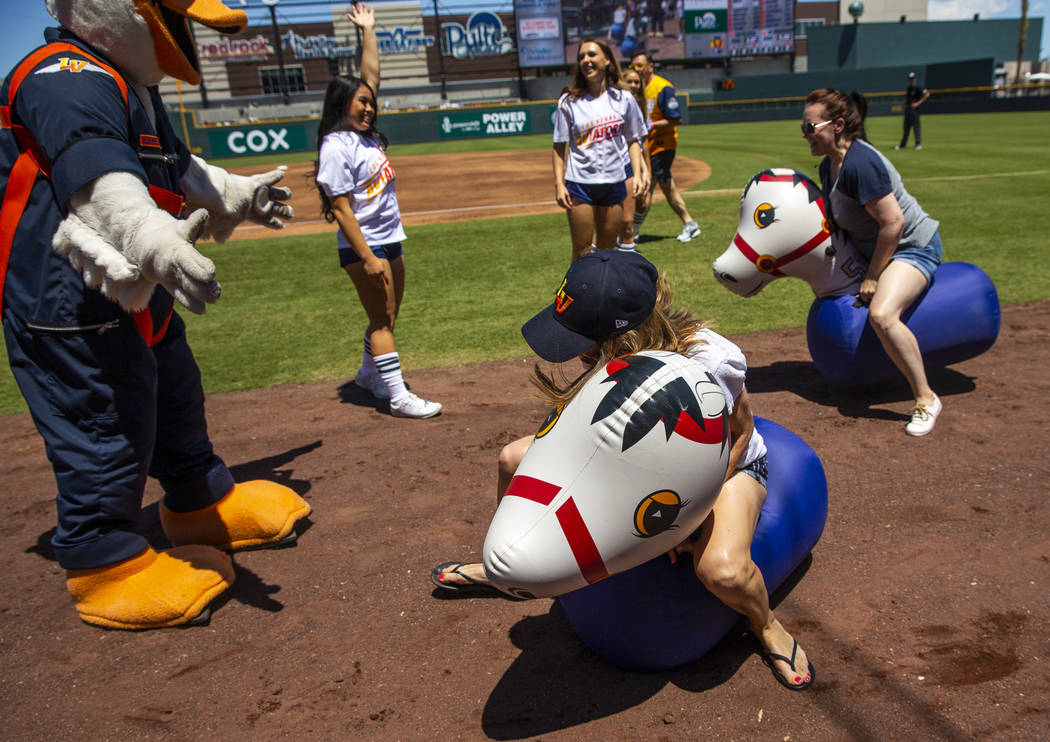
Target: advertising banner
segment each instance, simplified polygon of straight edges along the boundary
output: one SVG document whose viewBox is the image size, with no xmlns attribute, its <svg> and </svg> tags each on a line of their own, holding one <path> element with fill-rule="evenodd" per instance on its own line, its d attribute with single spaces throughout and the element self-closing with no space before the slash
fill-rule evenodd
<svg viewBox="0 0 1050 742">
<path fill-rule="evenodd" d="M 464 138 L 526 134 L 531 132 L 530 115 L 527 109 L 506 108 L 498 110 L 442 113 L 439 117 L 439 131 L 441 138 Z"/>
<path fill-rule="evenodd" d="M 311 148 L 307 143 L 311 140 L 306 129 L 309 124 L 316 133 L 317 122 L 293 123 L 274 125 L 259 125 L 218 129 L 207 132 L 209 146 L 212 157 L 221 157 L 254 154 L 296 152 L 305 151 Z"/>
<path fill-rule="evenodd" d="M 518 58 L 520 67 L 534 67 L 563 66 L 565 62 L 565 47 L 561 0 L 515 0 L 515 13 L 518 35 Z"/>
</svg>

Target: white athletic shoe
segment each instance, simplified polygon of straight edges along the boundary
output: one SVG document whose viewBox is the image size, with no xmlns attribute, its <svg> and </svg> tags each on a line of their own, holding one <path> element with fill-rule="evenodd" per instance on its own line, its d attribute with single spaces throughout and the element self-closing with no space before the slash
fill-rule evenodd
<svg viewBox="0 0 1050 742">
<path fill-rule="evenodd" d="M 915 150 L 920 150 L 922 149 L 922 145 L 920 144 L 916 144 L 914 147 Z"/>
<path fill-rule="evenodd" d="M 695 221 L 690 221 L 685 223 L 681 232 L 677 237 L 677 240 L 684 243 L 690 241 L 701 234 L 701 229 Z"/>
<path fill-rule="evenodd" d="M 354 382 L 357 386 L 370 392 L 376 399 L 389 399 L 390 394 L 379 373 L 365 374 L 359 371 L 355 377 Z"/>
<path fill-rule="evenodd" d="M 942 404 L 939 398 L 935 396 L 933 404 L 929 406 L 916 406 L 912 411 L 911 421 L 906 425 L 905 432 L 911 436 L 922 436 L 926 435 L 932 431 L 935 425 L 937 418 L 943 409 Z"/>
<path fill-rule="evenodd" d="M 410 393 L 399 405 L 390 404 L 390 410 L 392 417 L 423 419 L 432 417 L 440 413 L 442 409 L 442 404 L 423 399 L 414 394 Z"/>
</svg>

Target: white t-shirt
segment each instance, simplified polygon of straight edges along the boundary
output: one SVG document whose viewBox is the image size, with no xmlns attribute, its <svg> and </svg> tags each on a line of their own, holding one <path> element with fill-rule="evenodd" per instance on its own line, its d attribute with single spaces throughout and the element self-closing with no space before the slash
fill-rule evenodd
<svg viewBox="0 0 1050 742">
<path fill-rule="evenodd" d="M 689 357 L 700 362 L 706 366 L 723 392 L 727 402 L 729 413 L 733 411 L 735 401 L 744 389 L 747 366 L 745 357 L 738 346 L 709 329 L 701 329 L 694 336 L 707 342 L 695 347 Z M 737 464 L 738 469 L 747 466 L 766 454 L 767 450 L 762 437 L 756 428 L 753 432 L 747 449 Z"/>
<path fill-rule="evenodd" d="M 610 184 L 624 181 L 626 177 L 622 152 L 626 151 L 630 142 L 639 140 L 646 135 L 647 129 L 643 115 L 630 92 L 616 88 L 609 88 L 596 98 L 587 94 L 580 98 L 571 97 L 567 92 L 560 97 L 555 117 L 553 142 L 568 142 L 565 180 L 574 182 L 592 184 Z"/>
<path fill-rule="evenodd" d="M 642 113 L 645 123 L 645 136 L 647 136 L 652 127 L 651 117 L 649 116 L 648 112 L 643 110 Z M 630 165 L 629 149 L 625 146 L 621 153 L 626 172 L 627 165 Z M 640 154 L 641 157 L 645 158 L 644 149 Z"/>
<path fill-rule="evenodd" d="M 394 181 L 394 171 L 378 139 L 352 131 L 334 131 L 325 136 L 320 147 L 317 181 L 329 198 L 346 195 L 368 245 L 375 246 L 399 242 L 406 238 L 401 222 Z M 340 248 L 349 248 L 351 244 L 340 229 L 337 242 Z"/>
</svg>

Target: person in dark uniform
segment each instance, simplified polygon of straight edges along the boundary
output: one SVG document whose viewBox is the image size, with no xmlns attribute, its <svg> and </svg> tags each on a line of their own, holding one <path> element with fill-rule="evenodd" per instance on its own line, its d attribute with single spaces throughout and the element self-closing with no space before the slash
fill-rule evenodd
<svg viewBox="0 0 1050 742">
<path fill-rule="evenodd" d="M 175 301 L 198 313 L 219 297 L 214 264 L 192 247 L 205 233 L 224 240 L 245 217 L 278 229 L 293 212 L 284 204 L 291 192 L 274 186 L 281 171 L 248 178 L 231 174 L 192 155 L 173 130 L 155 86 L 163 72 L 142 50 L 152 37 L 142 30 L 147 22 L 161 23 L 165 17 L 151 5 L 139 23 L 115 0 L 104 7 L 114 24 L 102 26 L 83 1 L 63 16 L 63 27 L 46 30 L 44 46 L 30 53 L 0 86 L 0 309 L 9 363 L 52 462 L 57 488 L 57 524 L 51 544 L 81 620 L 106 628 L 140 629 L 198 623 L 207 618 L 209 603 L 228 589 L 236 575 L 227 551 L 288 543 L 296 521 L 310 513 L 310 506 L 293 490 L 273 482 L 236 482 L 208 438 L 200 376 Z M 174 548 L 154 551 L 138 522 L 147 476 L 158 479 L 165 494 L 159 506 L 161 525 Z M 248 18 L 215 2 L 193 16 L 221 28 L 243 28 Z M 172 49 L 164 49 L 165 70 L 187 81 L 200 78 L 195 66 L 180 67 Z"/>
<path fill-rule="evenodd" d="M 911 71 L 908 75 L 908 85 L 905 91 L 903 133 L 901 141 L 894 149 L 901 149 L 906 147 L 909 133 L 914 127 L 915 150 L 921 150 L 921 128 L 919 108 L 930 96 L 929 90 L 918 84 L 915 73 Z"/>
</svg>

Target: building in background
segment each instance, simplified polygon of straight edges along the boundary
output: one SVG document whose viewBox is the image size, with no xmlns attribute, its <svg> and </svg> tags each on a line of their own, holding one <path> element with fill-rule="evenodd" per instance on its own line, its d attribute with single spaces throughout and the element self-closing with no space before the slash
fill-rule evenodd
<svg viewBox="0 0 1050 742">
<path fill-rule="evenodd" d="M 398 110 L 555 99 L 567 83 L 579 40 L 587 36 L 606 38 L 619 57 L 640 46 L 654 54 L 659 68 L 673 76 L 677 90 L 696 102 L 741 98 L 790 97 L 813 81 L 889 92 L 899 86 L 899 67 L 931 69 L 923 84 L 933 88 L 963 79 L 989 87 L 1016 64 L 1018 19 L 926 22 L 926 0 L 872 0 L 868 2 L 771 0 L 482 0 L 452 3 L 455 14 L 431 0 L 396 0 L 375 5 L 383 78 L 380 106 Z M 193 27 L 202 63 L 202 85 L 192 87 L 167 79 L 161 89 L 170 106 L 192 110 L 197 123 L 214 124 L 319 116 L 326 85 L 334 74 L 355 74 L 359 47 L 358 30 L 344 18 L 349 4 L 299 3 L 297 7 L 311 7 L 310 22 L 279 24 L 280 57 L 272 23 L 256 23 L 231 39 L 199 25 Z M 1036 73 L 1043 19 L 1030 18 L 1023 72 Z M 963 76 L 948 67 L 964 62 L 971 63 Z M 990 59 L 994 71 L 985 74 Z"/>
</svg>

